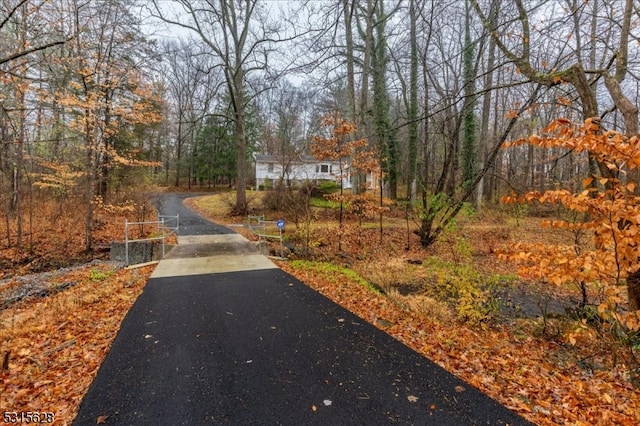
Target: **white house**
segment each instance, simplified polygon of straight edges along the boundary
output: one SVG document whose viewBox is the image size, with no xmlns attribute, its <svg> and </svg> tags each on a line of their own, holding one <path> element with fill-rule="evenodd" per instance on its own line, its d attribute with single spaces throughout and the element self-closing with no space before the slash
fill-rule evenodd
<svg viewBox="0 0 640 426">
<path fill-rule="evenodd" d="M 333 181 L 339 184 L 342 178 L 343 188 L 348 189 L 352 188 L 348 162 L 342 161 L 318 160 L 312 156 L 308 155 L 301 155 L 294 157 L 283 157 L 275 155 L 259 154 L 254 154 L 255 166 L 256 188 L 258 188 L 262 185 L 272 185 L 282 179 L 288 186 L 295 183 L 300 183 L 308 180 L 317 183 L 323 181 Z"/>
</svg>

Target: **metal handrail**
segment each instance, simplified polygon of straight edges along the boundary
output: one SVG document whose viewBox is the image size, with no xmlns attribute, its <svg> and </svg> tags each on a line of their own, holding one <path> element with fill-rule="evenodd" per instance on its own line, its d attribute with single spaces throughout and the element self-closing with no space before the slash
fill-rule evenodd
<svg viewBox="0 0 640 426">
<path fill-rule="evenodd" d="M 162 256 L 164 259 L 165 253 L 165 243 L 167 236 L 168 236 L 177 232 L 179 224 L 179 215 L 173 216 L 159 215 L 160 220 L 156 221 L 130 222 L 125 218 L 125 266 L 129 266 L 129 243 L 136 242 L 149 241 L 162 240 Z M 133 239 L 129 239 L 129 226 L 158 225 L 158 227 L 162 232 L 161 236 Z M 175 228 L 166 226 L 165 217 L 170 218 L 175 218 L 176 222 Z M 166 234 L 166 229 L 170 229 L 172 232 Z"/>
<path fill-rule="evenodd" d="M 170 233 L 177 234 L 179 227 L 179 215 L 171 216 L 173 215 L 164 215 L 158 214 L 158 218 L 159 220 L 164 219 L 171 219 L 169 220 L 165 220 L 165 227 L 173 232 Z M 166 222 L 172 222 L 175 218 L 175 227 L 168 226 Z"/>
<path fill-rule="evenodd" d="M 284 257 L 283 230 L 275 225 L 279 222 L 273 221 L 265 220 L 264 216 L 248 216 L 248 222 L 247 227 L 253 234 L 257 236 L 260 242 L 263 238 L 268 239 L 274 239 L 279 240 L 280 244 L 280 257 Z M 279 234 L 270 234 L 265 231 L 266 225 L 276 226 Z"/>
</svg>

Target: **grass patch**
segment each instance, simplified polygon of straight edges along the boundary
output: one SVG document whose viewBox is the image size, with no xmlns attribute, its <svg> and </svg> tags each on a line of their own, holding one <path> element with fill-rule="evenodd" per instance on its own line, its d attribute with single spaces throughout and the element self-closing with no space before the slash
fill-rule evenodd
<svg viewBox="0 0 640 426">
<path fill-rule="evenodd" d="M 222 192 L 194 198 L 187 200 L 187 205 L 191 204 L 199 212 L 204 213 L 207 217 L 214 218 L 224 218 L 230 216 L 233 207 L 235 203 L 236 195 L 235 191 Z M 255 209 L 260 209 L 263 204 L 263 200 L 270 193 L 267 191 L 247 191 L 247 201 L 250 210 Z"/>
<path fill-rule="evenodd" d="M 315 197 L 310 199 L 310 206 L 314 207 L 319 208 L 338 209 L 340 207 L 340 203 L 335 201 L 328 200 L 324 198 L 319 197 Z"/>
<path fill-rule="evenodd" d="M 113 275 L 116 272 L 112 270 L 110 271 L 103 271 L 96 268 L 92 268 L 89 273 L 89 278 L 90 280 L 95 282 L 99 281 L 103 281 L 107 279 Z"/>
<path fill-rule="evenodd" d="M 333 283 L 339 283 L 346 279 L 352 282 L 354 282 L 366 288 L 372 292 L 379 295 L 381 294 L 380 290 L 359 275 L 354 271 L 348 268 L 330 263 L 324 262 L 317 262 L 301 260 L 296 260 L 289 263 L 291 267 L 302 271 L 311 272 L 322 275 L 324 279 Z"/>
</svg>

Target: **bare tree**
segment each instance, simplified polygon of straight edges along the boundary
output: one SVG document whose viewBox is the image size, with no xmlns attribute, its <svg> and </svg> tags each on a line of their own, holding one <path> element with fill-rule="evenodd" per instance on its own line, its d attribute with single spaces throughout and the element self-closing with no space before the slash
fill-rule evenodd
<svg viewBox="0 0 640 426">
<path fill-rule="evenodd" d="M 72 0 L 73 9 L 72 23 L 76 36 L 67 56 L 62 58 L 62 70 L 68 77 L 67 87 L 59 87 L 52 94 L 55 102 L 66 106 L 68 125 L 83 142 L 84 158 L 84 184 L 83 189 L 85 208 L 85 251 L 92 251 L 96 199 L 106 200 L 110 184 L 110 177 L 115 165 L 127 163 L 126 149 L 120 144 L 121 138 L 131 126 L 156 122 L 160 118 L 153 110 L 152 95 L 142 76 L 141 70 L 147 59 L 149 44 L 140 31 L 140 22 L 135 13 L 135 4 L 118 0 L 103 0 L 80 5 L 76 0 Z"/>
<path fill-rule="evenodd" d="M 14 46 L 13 52 L 7 53 L 0 57 L 0 65 L 6 64 L 40 51 L 46 50 L 52 47 L 62 45 L 70 41 L 73 38 L 59 33 L 56 38 L 52 40 L 45 38 L 30 41 L 29 45 L 18 46 Z M 10 24 L 12 19 L 21 13 L 28 13 L 29 5 L 29 0 L 21 0 L 13 5 L 9 2 L 4 0 L 0 7 L 0 30 L 2 30 Z M 33 10 L 38 8 L 30 8 Z"/>
<path fill-rule="evenodd" d="M 176 13 L 168 12 L 161 7 L 160 1 L 152 0 L 153 15 L 168 23 L 191 31 L 199 37 L 220 62 L 225 77 L 226 87 L 232 107 L 237 147 L 237 165 L 238 169 L 236 183 L 237 193 L 234 211 L 239 214 L 246 214 L 248 205 L 246 196 L 248 144 L 247 139 L 247 106 L 249 99 L 247 76 L 255 72 L 267 71 L 269 56 L 272 52 L 274 44 L 285 40 L 278 25 L 270 20 L 265 5 L 257 0 L 175 0 L 171 2 L 177 9 Z"/>
<path fill-rule="evenodd" d="M 493 84 L 493 78 L 496 59 L 496 45 L 495 41 L 492 37 L 489 43 L 486 64 L 486 70 L 483 83 L 485 92 L 482 98 L 482 112 L 480 124 L 480 135 L 478 143 L 478 169 L 483 169 L 485 161 L 485 146 L 487 146 L 487 140 L 489 137 L 489 132 L 491 105 L 491 100 L 492 92 L 490 89 Z M 475 207 L 477 212 L 481 211 L 484 192 L 484 187 L 485 179 L 483 175 L 478 184 L 475 200 Z M 494 0 L 491 4 L 491 10 L 489 14 L 489 19 L 493 22 L 497 17 L 499 10 L 499 1 Z"/>
<path fill-rule="evenodd" d="M 202 123 L 203 118 L 209 113 L 215 97 L 219 92 L 222 82 L 216 71 L 217 63 L 194 41 L 180 40 L 182 41 L 169 41 L 164 45 L 165 57 L 164 75 L 173 111 L 175 127 L 174 132 L 174 165 L 175 169 L 174 186 L 179 187 L 183 174 L 183 166 L 191 163 L 192 158 L 188 157 L 188 151 L 189 147 L 193 148 L 195 137 Z"/>
<path fill-rule="evenodd" d="M 38 81 L 38 73 L 42 60 L 41 54 L 52 51 L 68 42 L 72 37 L 53 24 L 47 5 L 34 4 L 24 0 L 14 2 L 3 0 L 0 4 L 0 47 L 3 53 L 0 57 L 0 123 L 1 130 L 0 151 L 0 179 L 7 182 L 1 189 L 4 197 L 0 197 L 6 205 L 7 244 L 12 245 L 9 229 L 9 223 L 12 218 L 16 220 L 16 244 L 20 247 L 23 243 L 23 204 L 26 186 L 25 179 L 29 177 L 25 155 L 29 148 L 29 139 L 35 135 L 29 123 L 33 119 L 29 114 L 35 110 L 33 104 L 34 82 Z"/>
<path fill-rule="evenodd" d="M 578 3 L 570 1 L 573 27 L 562 24 L 565 18 L 553 13 L 550 20 L 546 14 L 559 2 L 547 1 L 527 9 L 522 0 L 515 0 L 515 10 L 509 11 L 503 8 L 503 21 L 507 18 L 506 14 L 510 12 L 512 25 L 499 24 L 497 20 L 489 19 L 477 0 L 471 0 L 473 7 L 501 51 L 529 81 L 553 87 L 568 83 L 573 87 L 581 104 L 583 119 L 600 116 L 597 82 L 602 79 L 616 108 L 623 114 L 627 134 L 638 134 L 638 109 L 623 92 L 621 84 L 627 75 L 629 54 L 629 40 L 631 32 L 631 18 L 633 14 L 633 0 L 626 0 L 622 10 L 594 1 L 590 17 L 587 9 L 588 3 Z M 604 35 L 605 40 L 616 40 L 615 44 L 598 44 L 597 37 L 588 50 L 583 44 L 582 34 L 588 41 L 590 34 L 585 32 L 586 27 L 592 34 L 598 24 L 598 12 L 605 16 L 607 28 Z M 595 53 L 597 49 L 603 52 L 596 69 L 585 68 L 585 55 L 590 58 L 588 65 L 596 65 Z M 597 164 L 601 175 L 610 177 L 611 171 L 602 163 Z M 516 33 L 517 37 L 507 36 L 507 32 L 511 34 Z M 570 42 L 576 33 L 576 43 Z M 560 30 L 565 37 L 558 37 Z"/>
</svg>

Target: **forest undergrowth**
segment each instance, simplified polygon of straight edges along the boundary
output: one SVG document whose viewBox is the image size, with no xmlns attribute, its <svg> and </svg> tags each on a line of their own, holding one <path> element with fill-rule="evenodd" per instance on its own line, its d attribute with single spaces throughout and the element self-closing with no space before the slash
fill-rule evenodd
<svg viewBox="0 0 640 426">
<path fill-rule="evenodd" d="M 23 210 L 22 231 L 18 232 L 16 218 L 7 218 L 8 212 L 0 223 L 0 279 L 75 265 L 97 259 L 108 259 L 110 246 L 113 241 L 124 241 L 124 220 L 131 222 L 137 221 L 156 220 L 155 210 L 150 201 L 151 193 L 141 193 L 132 198 L 113 199 L 110 203 L 95 202 L 92 229 L 92 249 L 87 252 L 85 241 L 85 226 L 86 204 L 70 195 L 60 200 L 43 191 L 31 201 L 26 200 Z M 141 230 L 136 227 L 131 229 L 131 237 L 154 231 L 148 226 Z"/>
<path fill-rule="evenodd" d="M 536 424 L 627 425 L 640 424 L 640 391 L 634 387 L 627 368 L 612 348 L 608 335 L 585 331 L 586 319 L 566 315 L 565 308 L 578 304 L 581 289 L 531 282 L 517 276 L 514 266 L 499 259 L 495 252 L 517 241 L 546 242 L 573 238 L 557 229 L 541 232 L 541 219 L 510 210 L 464 216 L 434 245 L 425 250 L 401 214 L 385 218 L 382 235 L 376 222 L 361 222 L 352 217 L 345 220 L 341 230 L 331 209 L 315 210 L 312 233 L 303 232 L 303 226 L 281 212 L 260 210 L 261 194 L 255 193 L 249 198 L 255 213 L 286 220 L 287 245 L 295 250 L 288 260 L 278 261 L 279 266 L 321 293 L 478 388 Z M 56 411 L 56 424 L 71 424 L 80 402 L 118 330 L 122 319 L 142 290 L 153 267 L 130 271 L 106 262 L 96 261 L 62 273 L 48 275 L 48 285 L 54 289 L 66 284 L 63 291 L 52 291 L 48 297 L 33 297 L 0 310 L 0 406 L 15 410 Z M 3 269 L 3 277 L 7 277 L 86 262 L 89 255 L 80 251 L 81 231 L 70 216 L 54 228 L 46 214 L 56 207 L 41 205 L 43 232 L 33 234 L 33 240 L 44 246 L 21 257 L 12 257 L 15 249 L 1 251 L 2 261 L 17 266 Z M 228 194 L 191 199 L 186 204 L 218 223 L 244 224 L 247 218 L 227 216 L 232 197 Z M 96 238 L 105 241 L 121 240 L 124 216 L 100 214 Z M 311 235 L 310 253 L 299 249 L 304 235 Z M 77 248 L 64 254 L 57 248 Z"/>
</svg>

